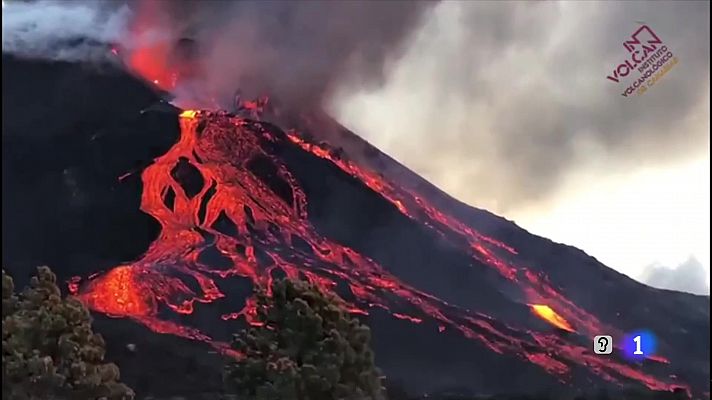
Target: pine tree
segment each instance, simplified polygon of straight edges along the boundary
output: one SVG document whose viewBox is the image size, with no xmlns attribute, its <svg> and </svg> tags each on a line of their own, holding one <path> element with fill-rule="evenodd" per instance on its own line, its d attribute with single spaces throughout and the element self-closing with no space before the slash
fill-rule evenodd
<svg viewBox="0 0 712 400">
<path fill-rule="evenodd" d="M 245 356 L 241 359 L 229 362 L 225 367 L 224 378 L 228 390 L 236 393 L 247 399 L 272 400 L 325 400 L 340 399 L 377 400 L 385 397 L 380 374 L 374 363 L 374 355 L 370 347 L 370 329 L 352 317 L 339 305 L 343 303 L 337 296 L 323 293 L 315 286 L 302 281 L 280 280 L 273 283 L 271 297 L 264 292 L 257 293 L 257 323 L 235 336 L 233 347 Z"/>
<path fill-rule="evenodd" d="M 134 395 L 131 389 L 119 382 L 119 368 L 114 364 L 104 362 L 105 344 L 101 336 L 92 332 L 90 313 L 80 302 L 73 298 L 62 298 L 54 275 L 48 267 L 39 267 L 29 286 L 19 296 L 15 292 L 12 278 L 3 271 L 2 372 L 3 399 L 97 399 L 104 398 L 109 400 L 132 399 Z"/>
</svg>

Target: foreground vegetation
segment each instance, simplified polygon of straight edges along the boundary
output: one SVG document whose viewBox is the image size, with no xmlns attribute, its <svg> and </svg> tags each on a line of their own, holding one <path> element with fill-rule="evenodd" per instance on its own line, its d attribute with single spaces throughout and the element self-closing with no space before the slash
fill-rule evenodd
<svg viewBox="0 0 712 400">
<path fill-rule="evenodd" d="M 370 329 L 344 310 L 342 299 L 322 292 L 317 287 L 302 281 L 276 280 L 270 288 L 257 294 L 256 316 L 251 326 L 234 336 L 233 348 L 245 356 L 239 359 L 229 359 L 224 366 L 223 377 L 225 392 L 201 395 L 193 400 L 243 399 L 256 400 L 414 400 L 670 400 L 688 399 L 684 392 L 672 393 L 628 392 L 621 394 L 600 393 L 593 396 L 553 397 L 546 395 L 475 397 L 460 396 L 442 393 L 416 397 L 409 396 L 404 390 L 391 386 L 387 393 L 382 384 L 382 377 L 374 362 L 374 354 L 370 347 Z M 74 399 L 130 400 L 135 397 L 133 391 L 119 380 L 119 369 L 115 364 L 104 362 L 105 346 L 103 339 L 92 331 L 90 313 L 79 301 L 71 297 L 62 298 L 55 276 L 47 267 L 40 267 L 27 288 L 16 294 L 12 278 L 3 271 L 2 306 L 3 353 L 2 358 L 2 398 L 11 400 Z"/>
<path fill-rule="evenodd" d="M 385 398 L 381 382 L 381 376 L 374 363 L 374 355 L 369 345 L 370 329 L 348 314 L 340 305 L 340 300 L 334 296 L 323 293 L 311 284 L 299 281 L 282 280 L 273 282 L 270 296 L 263 292 L 257 294 L 257 316 L 254 325 L 235 337 L 234 348 L 246 357 L 227 364 L 225 370 L 225 381 L 228 388 L 246 399 L 285 400 L 330 399 L 376 400 Z"/>
<path fill-rule="evenodd" d="M 72 298 L 62 298 L 60 290 L 56 284 L 56 276 L 46 267 L 40 267 L 27 288 L 17 295 L 11 276 L 2 271 L 2 398 L 15 400 L 36 399 L 94 399 L 121 400 L 134 398 L 134 393 L 130 388 L 119 382 L 119 368 L 114 364 L 104 362 L 105 344 L 101 336 L 92 332 L 90 313 L 80 302 Z"/>
</svg>

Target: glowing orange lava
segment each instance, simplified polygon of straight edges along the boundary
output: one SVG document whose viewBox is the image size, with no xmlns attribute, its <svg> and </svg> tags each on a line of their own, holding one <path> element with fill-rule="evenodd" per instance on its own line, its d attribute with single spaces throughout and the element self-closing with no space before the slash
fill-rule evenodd
<svg viewBox="0 0 712 400">
<path fill-rule="evenodd" d="M 570 332 L 574 332 L 574 330 L 568 322 L 547 305 L 534 304 L 530 306 L 535 315 L 539 316 L 546 321 L 560 329 Z"/>
<path fill-rule="evenodd" d="M 194 110 L 184 110 L 184 111 L 180 113 L 179 117 L 191 119 L 196 117 L 198 113 L 198 111 Z"/>
<path fill-rule="evenodd" d="M 178 76 L 176 71 L 172 71 L 165 61 L 170 50 L 169 44 L 160 42 L 150 46 L 142 47 L 131 53 L 127 61 L 131 69 L 136 73 L 164 90 L 171 90 L 175 88 L 177 82 Z"/>
<path fill-rule="evenodd" d="M 402 282 L 377 263 L 354 250 L 319 234 L 307 218 L 307 197 L 283 160 L 268 151 L 265 143 L 298 147 L 316 156 L 330 160 L 345 172 L 359 179 L 390 202 L 403 214 L 431 229 L 434 234 L 464 248 L 473 259 L 498 272 L 503 281 L 526 297 L 535 312 L 559 328 L 573 332 L 572 324 L 577 327 L 578 334 L 591 337 L 599 332 L 616 332 L 613 328 L 602 325 L 597 318 L 574 304 L 552 286 L 544 274 L 510 261 L 516 250 L 501 242 L 481 234 L 453 217 L 442 212 L 411 190 L 398 186 L 376 173 L 358 166 L 324 144 L 313 144 L 294 132 L 284 134 L 268 125 L 219 112 L 187 110 L 180 114 L 181 137 L 170 150 L 141 172 L 143 187 L 140 209 L 160 222 L 161 233 L 139 260 L 116 268 L 82 283 L 73 280 L 69 288 L 94 310 L 117 316 L 133 318 L 156 332 L 173 334 L 212 343 L 223 351 L 225 347 L 194 327 L 173 323 L 157 310 L 166 308 L 180 314 L 190 314 L 202 303 L 210 303 L 226 296 L 215 282 L 237 277 L 248 278 L 256 288 L 269 288 L 273 273 L 279 270 L 289 277 L 303 277 L 327 291 L 333 291 L 339 282 L 349 289 L 355 301 L 343 305 L 353 313 L 367 314 L 372 307 L 384 310 L 395 318 L 416 324 L 428 321 L 440 332 L 456 332 L 497 353 L 511 354 L 536 365 L 563 381 L 568 379 L 572 367 L 578 366 L 612 382 L 636 380 L 653 389 L 667 389 L 669 385 L 629 365 L 589 354 L 588 348 L 569 343 L 556 334 L 530 331 L 527 326 L 508 326 L 481 312 L 465 310 Z M 223 320 L 241 319 L 254 324 L 255 296 L 243 301 L 237 298 L 236 309 L 221 316 Z M 254 171 L 254 164 L 261 165 L 288 190 L 278 194 Z M 205 261 L 207 255 L 223 260 L 219 263 Z M 260 104 L 248 103 L 252 111 L 259 111 Z"/>
</svg>

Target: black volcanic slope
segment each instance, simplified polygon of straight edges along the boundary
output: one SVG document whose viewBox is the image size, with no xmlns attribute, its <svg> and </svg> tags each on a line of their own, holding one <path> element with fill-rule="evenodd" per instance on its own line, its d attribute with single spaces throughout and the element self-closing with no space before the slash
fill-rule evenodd
<svg viewBox="0 0 712 400">
<path fill-rule="evenodd" d="M 109 357 L 120 365 L 124 379 L 141 394 L 187 394 L 218 389 L 220 361 L 216 348 L 249 319 L 249 296 L 254 285 L 264 285 L 271 275 L 296 274 L 341 293 L 373 328 L 377 361 L 391 381 L 401 382 L 411 393 L 444 390 L 478 393 L 551 391 L 555 393 L 595 391 L 599 388 L 645 387 L 659 389 L 687 386 L 694 395 L 709 391 L 709 298 L 648 288 L 608 268 L 580 251 L 536 236 L 497 216 L 459 203 L 323 116 L 291 120 L 283 115 L 266 118 L 279 126 L 211 112 L 178 118 L 178 112 L 160 103 L 158 94 L 130 76 L 111 68 L 22 61 L 3 56 L 3 265 L 23 284 L 35 265 L 50 264 L 62 280 L 82 277 L 79 294 L 96 312 L 98 330 L 108 339 Z M 592 355 L 589 347 L 592 334 L 618 334 L 639 328 L 651 329 L 659 338 L 659 358 L 636 363 Z M 105 296 L 115 279 L 127 279 L 139 289 L 138 309 L 117 309 Z M 533 315 L 528 304 L 548 304 L 570 324 L 559 329 Z M 157 291 L 169 287 L 174 291 L 159 301 Z M 320 145 L 305 137 L 324 139 L 329 145 Z M 137 344 L 137 352 L 126 351 L 127 343 Z M 125 316 L 110 319 L 102 311 Z M 132 293 L 110 293 L 113 297 L 136 295 Z M 106 272 L 88 282 L 89 275 Z"/>
</svg>

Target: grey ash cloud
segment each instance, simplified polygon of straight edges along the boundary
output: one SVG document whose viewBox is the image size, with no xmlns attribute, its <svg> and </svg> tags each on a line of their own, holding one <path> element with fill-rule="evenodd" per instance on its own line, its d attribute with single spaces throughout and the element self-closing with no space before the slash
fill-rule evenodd
<svg viewBox="0 0 712 400">
<path fill-rule="evenodd" d="M 621 171 L 672 162 L 707 150 L 709 133 L 704 127 L 709 101 L 709 2 L 477 2 L 444 2 L 437 7 L 382 91 L 345 89 L 332 106 L 344 122 L 374 144 L 465 201 L 504 213 L 549 200 L 573 171 L 582 168 Z M 621 96 L 627 85 L 615 84 L 605 78 L 628 55 L 622 44 L 638 27 L 641 21 L 649 25 L 678 58 L 680 62 L 644 95 L 629 99 Z M 378 102 L 369 101 L 372 96 L 381 97 Z"/>
<path fill-rule="evenodd" d="M 85 60 L 96 58 L 97 47 L 109 42 L 121 44 L 127 51 L 155 41 L 175 42 L 186 37 L 197 40 L 204 73 L 201 77 L 200 88 L 221 100 L 230 97 L 239 86 L 246 95 L 277 94 L 282 102 L 303 106 L 319 106 L 335 85 L 377 85 L 383 82 L 389 65 L 398 58 L 404 42 L 436 2 L 428 1 L 199 1 L 137 0 L 115 1 L 43 1 L 11 1 L 3 11 L 3 51 L 30 57 L 69 60 Z M 83 38 L 94 47 L 71 45 L 79 38 Z M 135 35 L 140 24 L 141 35 Z"/>
<path fill-rule="evenodd" d="M 180 12 L 192 26 L 187 28 L 204 47 L 205 78 L 211 89 L 242 87 L 248 93 L 259 94 L 265 92 L 277 94 L 283 102 L 318 105 L 336 85 L 378 85 L 384 81 L 389 64 L 397 60 L 409 35 L 421 22 L 424 15 L 436 3 L 419 1 L 359 1 L 275 1 L 249 2 L 198 2 L 194 3 L 195 14 L 181 6 Z"/>
</svg>

